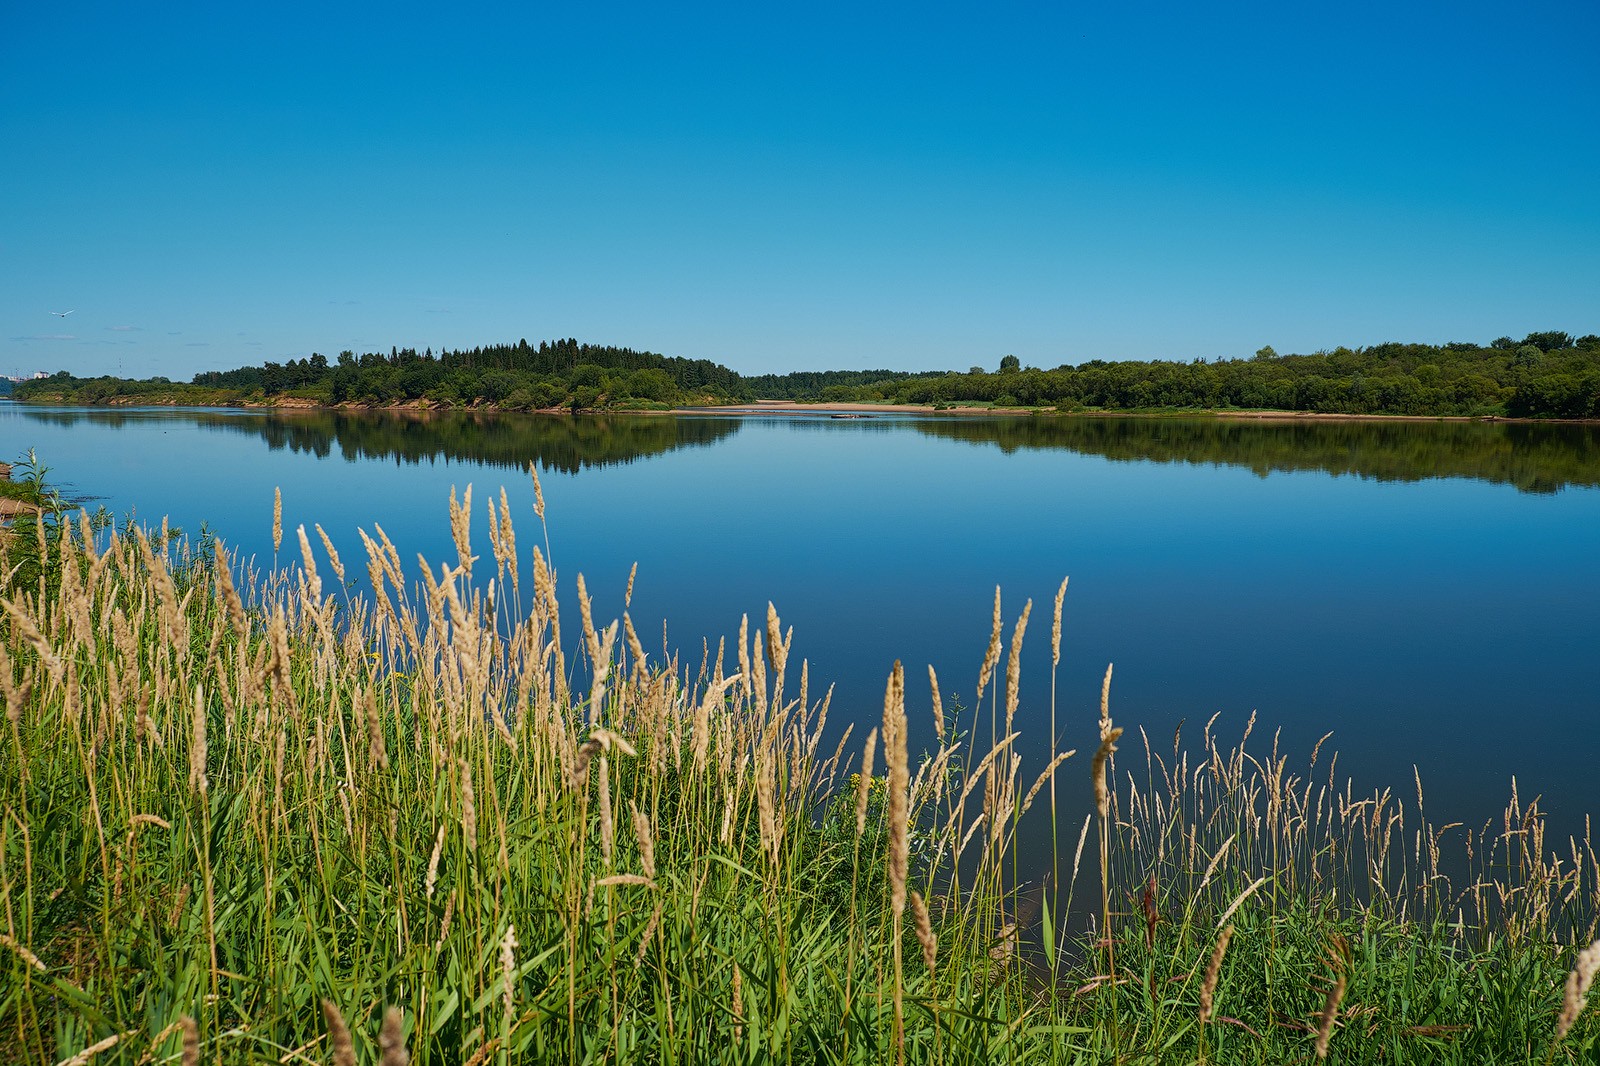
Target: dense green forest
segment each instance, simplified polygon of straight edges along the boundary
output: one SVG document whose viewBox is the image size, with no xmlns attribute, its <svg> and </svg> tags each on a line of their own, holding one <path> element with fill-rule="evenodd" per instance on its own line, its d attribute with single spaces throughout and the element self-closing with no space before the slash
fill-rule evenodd
<svg viewBox="0 0 1600 1066">
<path fill-rule="evenodd" d="M 25 387 L 20 398 L 85 403 L 132 403 L 222 404 L 303 400 L 321 404 L 398 405 L 423 400 L 440 407 L 480 405 L 517 409 L 663 408 L 684 403 L 713 403 L 740 399 L 746 392 L 741 376 L 711 361 L 670 357 L 618 347 L 589 345 L 568 339 L 531 345 L 527 342 L 454 351 L 392 349 L 388 354 L 341 352 L 333 362 L 318 352 L 305 359 L 196 374 L 191 383 L 177 383 L 162 377 L 134 381 L 110 377 L 83 379 L 60 373 Z"/>
<path fill-rule="evenodd" d="M 885 370 L 806 371 L 744 377 L 749 399 L 770 399 L 803 402 L 881 402 L 898 396 L 913 383 L 928 380 L 944 380 L 951 375 L 945 371 L 908 372 Z M 982 373 L 981 368 L 974 368 L 974 372 Z"/>
<path fill-rule="evenodd" d="M 1112 361 L 1096 359 L 1049 369 L 1027 366 L 1008 354 L 994 371 L 975 366 L 966 372 L 837 371 L 745 376 L 720 364 L 563 340 L 440 352 L 394 349 L 385 354 L 342 352 L 332 363 L 324 356 L 197 374 L 192 382 L 75 377 L 65 372 L 17 386 L 17 398 L 36 402 L 221 404 L 289 402 L 386 406 L 420 402 L 439 407 L 482 406 L 524 410 L 670 407 L 768 399 L 833 402 L 897 402 L 943 407 L 965 405 L 1093 410 L 1266 410 L 1359 414 L 1600 418 L 1600 336 L 1544 330 L 1522 338 L 1437 345 L 1394 343 L 1284 356 L 1265 346 L 1247 359 Z"/>
</svg>

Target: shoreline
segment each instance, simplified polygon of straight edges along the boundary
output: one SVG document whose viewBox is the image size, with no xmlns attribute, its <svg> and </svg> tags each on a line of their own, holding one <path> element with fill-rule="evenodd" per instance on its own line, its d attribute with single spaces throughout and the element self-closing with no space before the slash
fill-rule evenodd
<svg viewBox="0 0 1600 1066">
<path fill-rule="evenodd" d="M 649 409 L 582 409 L 581 414 L 654 416 L 703 414 L 733 417 L 835 413 L 858 417 L 883 414 L 971 417 L 1147 418 L 1151 419 L 1198 418 L 1277 423 L 1352 422 L 1524 424 L 1551 425 L 1600 425 L 1600 419 L 1547 419 L 1493 415 L 1424 415 L 1236 409 L 1056 410 L 1052 408 L 994 407 L 955 405 L 938 408 L 923 404 L 759 400 L 746 403 Z M 440 406 L 423 399 L 383 405 L 370 405 L 347 402 L 327 404 L 294 396 L 274 402 L 224 402 L 213 404 L 190 404 L 157 400 L 86 404 L 61 400 L 15 401 L 19 407 L 48 406 L 103 410 L 149 407 L 198 410 L 217 409 L 289 411 L 372 412 L 417 415 L 452 413 L 570 415 L 568 407 L 520 409 L 490 405 Z"/>
<path fill-rule="evenodd" d="M 1025 416 L 1076 418 L 1206 418 L 1266 422 L 1351 422 L 1360 421 L 1417 423 L 1559 424 L 1585 425 L 1600 424 L 1600 419 L 1549 419 L 1521 418 L 1499 415 L 1415 415 L 1263 410 L 1201 409 L 1105 410 L 1060 411 L 1049 408 L 991 408 L 971 406 L 953 406 L 937 409 L 929 405 L 848 402 L 832 403 L 769 400 L 735 405 L 675 408 L 670 412 L 638 412 L 643 413 L 709 413 L 731 415 L 805 414 L 836 412 L 1012 417 Z"/>
</svg>

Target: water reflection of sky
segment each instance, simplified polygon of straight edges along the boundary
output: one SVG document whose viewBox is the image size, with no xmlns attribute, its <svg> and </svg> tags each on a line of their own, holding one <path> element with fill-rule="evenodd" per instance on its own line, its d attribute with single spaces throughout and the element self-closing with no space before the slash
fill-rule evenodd
<svg viewBox="0 0 1600 1066">
<path fill-rule="evenodd" d="M 668 642 L 696 665 L 702 638 L 736 633 L 741 612 L 760 617 L 769 598 L 796 630 L 795 655 L 811 659 L 813 683 L 837 684 L 835 718 L 875 719 L 887 670 L 897 657 L 909 666 L 917 726 L 927 733 L 925 663 L 969 703 L 988 633 L 994 585 L 1002 585 L 1008 630 L 1027 597 L 1035 602 L 1024 659 L 1023 724 L 1038 751 L 1048 719 L 1050 602 L 1062 574 L 1070 574 L 1060 684 L 1064 745 L 1091 747 L 1101 673 L 1114 660 L 1113 713 L 1166 748 L 1180 718 L 1194 733 L 1217 710 L 1221 735 L 1235 737 L 1252 709 L 1259 710 L 1258 737 L 1281 725 L 1283 748 L 1299 757 L 1330 728 L 1345 770 L 1361 783 L 1408 786 L 1413 762 L 1421 767 L 1434 818 L 1480 820 L 1499 809 L 1515 773 L 1524 797 L 1538 792 L 1568 825 L 1600 798 L 1589 784 L 1600 741 L 1592 616 L 1600 591 L 1600 491 L 1557 472 L 1558 492 L 1528 493 L 1502 481 L 1427 476 L 1438 455 L 1493 454 L 1500 443 L 1455 437 L 1447 450 L 1420 448 L 1419 481 L 1329 475 L 1318 468 L 1267 472 L 1206 457 L 1199 465 L 1039 446 L 1003 448 L 979 435 L 919 432 L 916 420 L 784 418 L 750 418 L 711 440 L 545 477 L 552 549 L 565 589 L 582 570 L 603 615 L 618 615 L 629 566 L 640 563 L 632 615 L 648 647 L 659 647 L 662 619 L 669 620 Z M 474 485 L 477 537 L 486 545 L 482 500 L 506 486 L 524 553 L 537 541 L 530 483 L 513 469 L 461 458 L 417 429 L 415 462 L 263 446 L 263 413 L 224 415 L 237 430 L 169 411 L 112 422 L 0 406 L 0 453 L 36 448 L 64 488 L 150 519 L 166 514 L 191 532 L 204 522 L 243 551 L 269 556 L 272 488 L 283 487 L 286 528 L 320 521 L 348 560 L 360 556 L 355 527 L 381 524 L 407 557 L 453 558 L 444 505 L 451 486 Z M 1066 772 L 1062 795 L 1086 802 L 1086 765 Z M 1589 453 L 1559 449 L 1547 467 L 1584 471 Z M 1424 441 L 1435 426 L 1406 427 Z"/>
</svg>

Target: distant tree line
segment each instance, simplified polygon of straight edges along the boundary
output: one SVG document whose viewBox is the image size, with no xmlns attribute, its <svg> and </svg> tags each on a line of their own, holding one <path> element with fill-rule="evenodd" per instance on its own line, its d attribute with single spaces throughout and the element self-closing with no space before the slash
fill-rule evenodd
<svg viewBox="0 0 1600 1066">
<path fill-rule="evenodd" d="M 1543 418 L 1600 418 L 1600 336 L 1544 330 L 1522 338 L 1437 345 L 1393 343 L 1283 356 L 1266 346 L 1250 357 L 1212 361 L 1091 361 L 1041 370 L 1007 354 L 994 372 L 974 365 L 968 372 L 853 370 L 744 376 L 721 364 L 564 340 L 441 351 L 390 348 L 389 354 L 342 352 L 331 363 L 324 355 L 201 374 L 185 385 L 160 378 L 132 381 L 109 377 L 81 379 L 65 373 L 16 386 L 18 399 L 90 403 L 272 403 L 288 397 L 321 404 L 388 406 L 426 400 L 431 406 L 524 409 L 644 408 L 771 399 L 822 402 L 895 402 L 944 406 L 976 404 L 1081 410 L 1232 409 L 1395 415 L 1494 415 Z"/>
<path fill-rule="evenodd" d="M 746 376 L 743 380 L 750 398 L 789 400 L 800 402 L 876 402 L 888 399 L 909 383 L 917 380 L 947 377 L 944 371 L 907 372 L 886 370 L 836 370 L 832 371 L 801 371 L 781 375 L 773 374 Z"/>
<path fill-rule="evenodd" d="M 1521 343 L 1502 337 L 1486 346 L 1468 342 L 1437 345 L 1389 343 L 1370 347 L 1281 356 L 1267 346 L 1250 358 L 1216 361 L 1093 361 L 1047 370 L 1024 366 L 1010 356 L 996 373 L 979 370 L 906 380 L 863 383 L 858 391 L 902 402 L 942 405 L 980 402 L 1004 406 L 1050 406 L 1069 410 L 1238 409 L 1367 414 L 1430 415 L 1504 415 L 1516 417 L 1600 418 L 1600 336 L 1547 332 L 1528 335 Z"/>
<path fill-rule="evenodd" d="M 260 392 L 267 397 L 292 391 L 336 403 L 351 402 L 381 405 L 427 398 L 447 406 L 480 402 L 515 408 L 591 408 L 631 401 L 669 405 L 689 399 L 726 399 L 740 394 L 740 375 L 710 360 L 693 360 L 610 346 L 581 344 L 575 339 L 547 341 L 533 347 L 524 339 L 515 344 L 439 352 L 392 348 L 388 354 L 341 352 L 333 364 L 317 352 L 306 359 L 195 375 L 195 386 Z"/>
</svg>

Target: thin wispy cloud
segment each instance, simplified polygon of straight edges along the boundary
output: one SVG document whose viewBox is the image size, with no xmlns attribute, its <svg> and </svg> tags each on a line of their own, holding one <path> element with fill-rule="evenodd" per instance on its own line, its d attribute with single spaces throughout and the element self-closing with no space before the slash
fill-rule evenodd
<svg viewBox="0 0 1600 1066">
<path fill-rule="evenodd" d="M 39 341 L 74 341 L 78 339 L 78 335 L 68 334 L 44 334 L 40 335 L 29 335 L 13 337 L 12 340 L 20 342 Z"/>
<path fill-rule="evenodd" d="M 210 342 L 187 342 L 183 345 L 186 347 L 210 347 Z"/>
<path fill-rule="evenodd" d="M 138 327 L 133 325 L 116 325 L 105 327 L 107 330 L 117 332 L 139 332 L 143 331 L 142 327 Z"/>
</svg>

